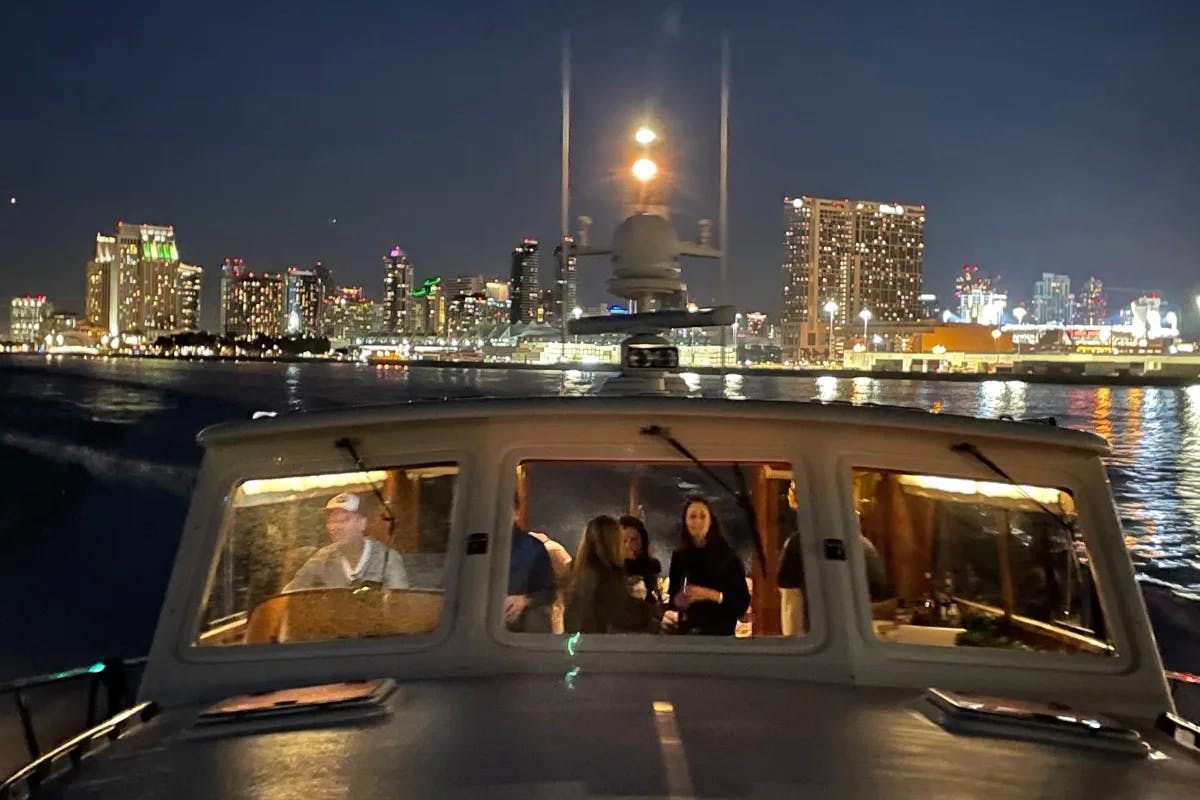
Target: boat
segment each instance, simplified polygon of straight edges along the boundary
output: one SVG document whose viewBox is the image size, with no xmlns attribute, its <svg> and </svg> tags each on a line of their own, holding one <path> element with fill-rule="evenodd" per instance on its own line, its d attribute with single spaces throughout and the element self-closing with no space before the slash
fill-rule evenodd
<svg viewBox="0 0 1200 800">
<path fill-rule="evenodd" d="M 202 431 L 204 456 L 153 643 L 132 699 L 127 663 L 103 662 L 45 681 L 90 680 L 87 727 L 44 752 L 22 695 L 42 683 L 14 686 L 31 758 L 0 784 L 0 798 L 258 797 L 883 797 L 1192 796 L 1200 782 L 1199 727 L 1180 714 L 1158 652 L 1105 473 L 1103 439 L 1040 421 L 977 419 L 903 408 L 690 397 L 679 375 L 678 352 L 662 332 L 691 324 L 729 325 L 733 309 L 677 310 L 679 254 L 713 255 L 710 247 L 679 242 L 665 217 L 644 208 L 626 219 L 610 247 L 563 249 L 559 256 L 608 255 L 618 264 L 609 287 L 638 307 L 628 316 L 570 320 L 570 335 L 625 332 L 621 371 L 593 394 L 571 397 L 436 400 L 324 413 L 266 414 Z M 628 575 L 623 557 L 652 567 Z M 100 719 L 100 685 L 110 706 Z"/>
</svg>

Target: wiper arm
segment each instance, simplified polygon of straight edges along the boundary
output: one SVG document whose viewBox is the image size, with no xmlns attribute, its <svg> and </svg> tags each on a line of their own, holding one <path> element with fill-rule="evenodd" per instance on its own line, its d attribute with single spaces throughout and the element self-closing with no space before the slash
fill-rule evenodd
<svg viewBox="0 0 1200 800">
<path fill-rule="evenodd" d="M 744 475 L 739 464 L 734 464 L 734 471 L 740 487 L 736 490 L 730 486 L 706 464 L 701 461 L 680 442 L 672 436 L 668 430 L 658 425 L 650 425 L 641 429 L 640 434 L 661 438 L 680 454 L 691 461 L 704 474 L 728 494 L 744 512 L 752 534 L 755 552 L 765 571 L 767 563 L 765 551 L 757 525 L 757 519 L 749 499 Z"/>
<path fill-rule="evenodd" d="M 1077 531 L 1073 520 L 1068 519 L 1065 515 L 1055 511 L 1027 493 L 1021 484 L 1013 478 L 973 444 L 966 442 L 961 442 L 949 446 L 953 452 L 968 455 L 981 463 L 996 475 L 1020 491 L 1022 495 L 1036 505 L 1045 513 L 1055 519 L 1064 529 L 1073 534 Z"/>
</svg>

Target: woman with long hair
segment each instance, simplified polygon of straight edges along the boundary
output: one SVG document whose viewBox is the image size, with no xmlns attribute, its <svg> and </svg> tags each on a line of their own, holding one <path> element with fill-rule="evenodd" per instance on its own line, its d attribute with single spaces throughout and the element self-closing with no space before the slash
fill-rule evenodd
<svg viewBox="0 0 1200 800">
<path fill-rule="evenodd" d="M 719 521 L 707 499 L 692 495 L 683 504 L 680 523 L 680 546 L 673 552 L 670 564 L 668 593 L 670 606 L 679 612 L 678 632 L 712 635 L 733 635 L 739 618 L 746 612 L 750 602 L 743 563 L 721 534 Z"/>
<path fill-rule="evenodd" d="M 644 584 L 645 595 L 642 599 L 657 605 L 659 600 L 658 580 L 662 570 L 661 562 L 651 556 L 648 532 L 642 520 L 633 515 L 624 515 L 619 518 L 624 569 L 633 589 L 633 584 L 639 583 Z"/>
<path fill-rule="evenodd" d="M 567 593 L 565 615 L 565 632 L 618 633 L 658 632 L 659 622 L 656 607 L 632 597 L 629 592 L 622 552 L 620 526 L 616 519 L 606 515 L 596 517 L 589 521 L 581 538 L 572 567 L 571 585 Z"/>
</svg>

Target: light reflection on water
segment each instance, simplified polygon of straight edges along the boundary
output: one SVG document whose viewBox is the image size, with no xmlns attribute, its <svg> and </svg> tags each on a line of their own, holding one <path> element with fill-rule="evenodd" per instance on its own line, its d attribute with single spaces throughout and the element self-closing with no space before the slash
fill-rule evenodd
<svg viewBox="0 0 1200 800">
<path fill-rule="evenodd" d="M 1108 463 L 1114 493 L 1134 558 L 1142 573 L 1197 594 L 1200 588 L 1200 387 L 1070 387 L 1010 381 L 967 383 L 910 380 L 840 379 L 829 375 L 813 379 L 763 377 L 752 373 L 742 376 L 685 375 L 691 393 L 717 397 L 888 404 L 987 417 L 1056 417 L 1060 425 L 1091 431 L 1109 440 L 1113 451 Z M 4 429 L 37 432 L 50 415 L 84 422 L 128 425 L 152 418 L 171 420 L 197 405 L 224 408 L 310 410 L 392 402 L 425 397 L 568 395 L 591 394 L 606 372 L 449 369 L 351 364 L 190 363 L 95 359 L 32 362 L 41 368 L 8 373 L 0 362 L 0 402 Z M 194 428 L 177 433 L 189 446 Z M 164 449 L 178 444 L 164 441 Z"/>
</svg>

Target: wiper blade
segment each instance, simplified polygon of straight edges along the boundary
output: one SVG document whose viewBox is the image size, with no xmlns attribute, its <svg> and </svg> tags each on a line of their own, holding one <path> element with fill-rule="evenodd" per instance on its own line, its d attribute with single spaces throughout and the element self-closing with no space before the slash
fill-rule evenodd
<svg viewBox="0 0 1200 800">
<path fill-rule="evenodd" d="M 764 548 L 758 528 L 755 513 L 748 496 L 745 479 L 740 466 L 735 463 L 734 468 L 740 491 L 731 487 L 705 463 L 700 460 L 680 442 L 672 436 L 668 430 L 658 425 L 650 425 L 641 429 L 640 433 L 662 439 L 680 454 L 691 461 L 696 467 L 730 496 L 744 512 L 752 534 L 755 553 L 765 570 L 767 563 Z"/>
</svg>

